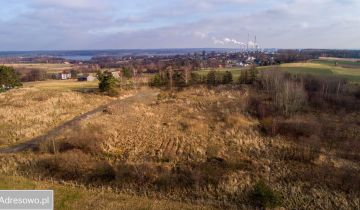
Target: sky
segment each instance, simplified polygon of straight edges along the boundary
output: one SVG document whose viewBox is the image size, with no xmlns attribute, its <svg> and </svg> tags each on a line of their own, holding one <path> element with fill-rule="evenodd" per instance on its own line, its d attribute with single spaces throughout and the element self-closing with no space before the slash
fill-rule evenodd
<svg viewBox="0 0 360 210">
<path fill-rule="evenodd" d="M 265 48 L 295 48 L 360 49 L 360 0 L 126 0 L 0 0 L 0 51 L 37 50 L 65 50 L 98 49 L 201 48 L 241 48 L 248 44 L 253 46 L 256 35 L 258 46 Z"/>
</svg>

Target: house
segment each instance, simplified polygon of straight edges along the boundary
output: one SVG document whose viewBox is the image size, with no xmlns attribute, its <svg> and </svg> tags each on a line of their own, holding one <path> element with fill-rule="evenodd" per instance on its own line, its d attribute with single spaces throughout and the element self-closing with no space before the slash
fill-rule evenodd
<svg viewBox="0 0 360 210">
<path fill-rule="evenodd" d="M 85 75 L 78 76 L 78 81 L 93 81 L 97 78 L 89 74 L 83 74 Z"/>
<path fill-rule="evenodd" d="M 65 72 L 60 73 L 56 74 L 56 79 L 63 80 L 71 79 L 71 73 Z"/>
</svg>

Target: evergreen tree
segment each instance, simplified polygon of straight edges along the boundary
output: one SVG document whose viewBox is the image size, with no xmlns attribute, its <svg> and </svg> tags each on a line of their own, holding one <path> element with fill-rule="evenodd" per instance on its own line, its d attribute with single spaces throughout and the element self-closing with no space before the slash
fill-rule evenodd
<svg viewBox="0 0 360 210">
<path fill-rule="evenodd" d="M 224 75 L 223 76 L 223 82 L 222 80 L 223 84 L 231 84 L 233 81 L 233 76 L 231 72 L 230 71 L 226 71 Z"/>
<path fill-rule="evenodd" d="M 214 70 L 212 70 L 208 73 L 207 78 L 207 84 L 210 85 L 216 85 L 216 74 Z"/>
<path fill-rule="evenodd" d="M 257 77 L 258 72 L 256 66 L 254 65 L 252 65 L 249 71 L 249 82 L 250 84 L 254 83 Z"/>
<path fill-rule="evenodd" d="M 71 73 L 71 77 L 72 79 L 76 79 L 78 75 L 78 74 L 77 70 L 73 69 L 69 72 Z"/>
<path fill-rule="evenodd" d="M 101 92 L 114 92 L 115 88 L 116 88 L 117 82 L 116 78 L 109 72 L 105 72 L 103 73 L 99 72 L 97 75 L 100 82 L 99 83 L 99 88 Z"/>
<path fill-rule="evenodd" d="M 4 91 L 4 90 L 13 88 L 18 86 L 22 86 L 21 82 L 20 81 L 20 76 L 17 72 L 16 74 L 14 67 L 0 66 L 0 91 Z"/>
<path fill-rule="evenodd" d="M 241 84 L 248 84 L 249 79 L 248 75 L 248 71 L 246 70 L 242 70 L 240 75 L 239 82 Z"/>
</svg>

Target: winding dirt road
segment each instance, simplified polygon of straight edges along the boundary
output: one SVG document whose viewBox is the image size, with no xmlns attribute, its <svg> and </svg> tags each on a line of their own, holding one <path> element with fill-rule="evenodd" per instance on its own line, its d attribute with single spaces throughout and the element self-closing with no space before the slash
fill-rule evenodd
<svg viewBox="0 0 360 210">
<path fill-rule="evenodd" d="M 5 148 L 0 148 L 0 153 L 15 153 L 30 150 L 36 149 L 39 144 L 47 140 L 51 139 L 51 137 L 58 135 L 64 130 L 68 128 L 72 127 L 78 124 L 82 121 L 91 117 L 100 112 L 102 112 L 108 107 L 114 105 L 118 105 L 126 107 L 131 105 L 135 103 L 140 103 L 149 104 L 155 100 L 158 93 L 156 90 L 148 88 L 143 88 L 137 92 L 133 95 L 126 96 L 116 100 L 104 105 L 98 107 L 90 111 L 83 114 L 79 115 L 68 121 L 67 121 L 60 125 L 54 128 L 45 134 L 34 138 L 28 141 L 12 146 Z"/>
</svg>

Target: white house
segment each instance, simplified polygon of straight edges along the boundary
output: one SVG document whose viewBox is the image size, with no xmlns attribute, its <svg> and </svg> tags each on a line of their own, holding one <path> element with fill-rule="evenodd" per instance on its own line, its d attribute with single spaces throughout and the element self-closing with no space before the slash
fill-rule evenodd
<svg viewBox="0 0 360 210">
<path fill-rule="evenodd" d="M 63 72 L 64 73 L 60 73 L 56 74 L 56 79 L 63 80 L 71 79 L 71 73 Z"/>
</svg>

